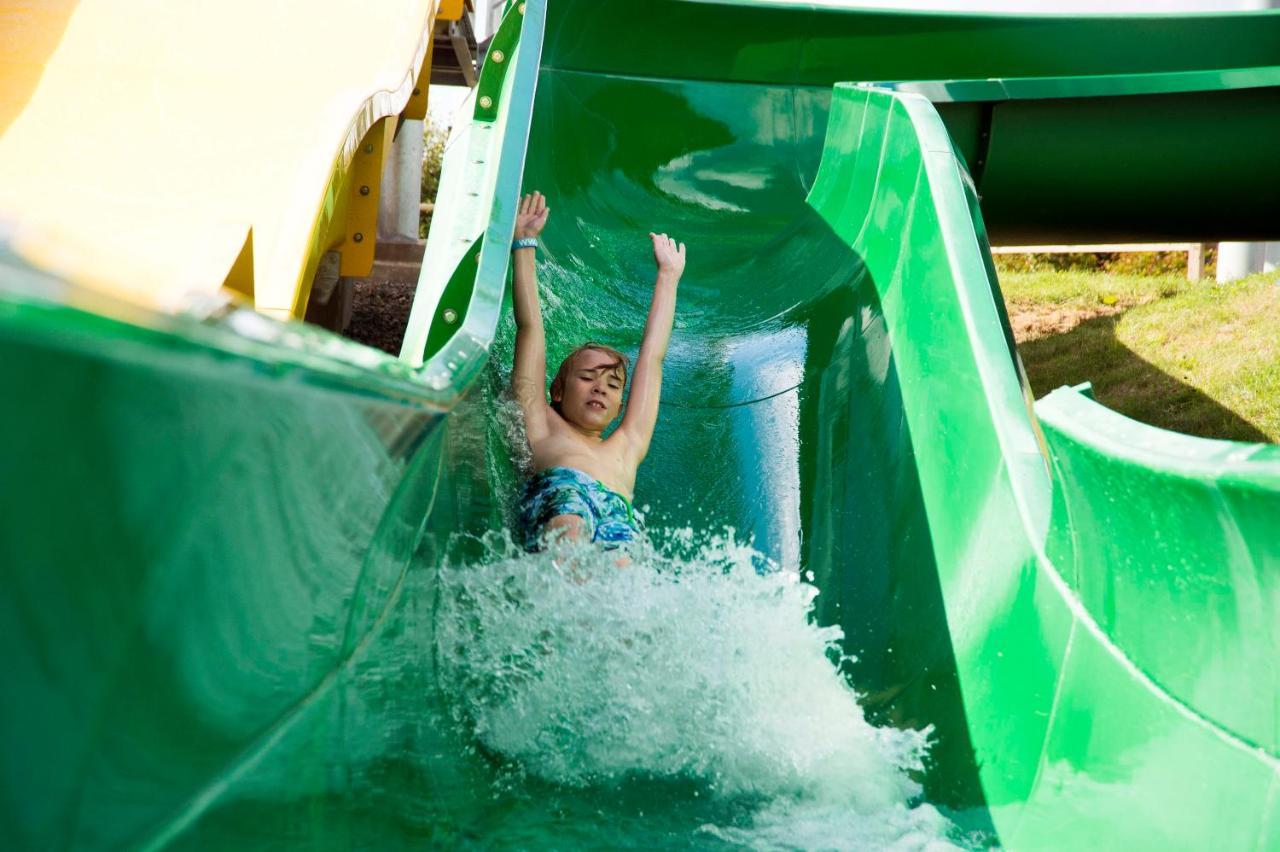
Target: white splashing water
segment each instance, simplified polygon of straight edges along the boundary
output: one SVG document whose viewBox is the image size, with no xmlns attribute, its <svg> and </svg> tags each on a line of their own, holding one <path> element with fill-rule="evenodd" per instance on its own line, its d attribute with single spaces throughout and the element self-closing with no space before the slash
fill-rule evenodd
<svg viewBox="0 0 1280 852">
<path fill-rule="evenodd" d="M 724 536 L 707 542 L 691 558 L 667 559 L 649 551 L 620 569 L 616 555 L 586 548 L 549 554 L 525 555 L 500 536 L 491 536 L 480 564 L 444 566 L 438 635 L 442 682 L 449 684 L 458 715 L 485 748 L 519 764 L 528 774 L 568 788 L 621 785 L 632 779 L 691 779 L 703 784 L 713 798 L 749 801 L 752 815 L 746 824 L 702 825 L 700 835 L 736 845 L 765 849 L 950 849 L 950 823 L 928 804 L 916 804 L 921 789 L 906 773 L 922 768 L 927 733 L 872 727 L 835 665 L 841 633 L 837 627 L 818 627 L 807 618 L 817 591 L 791 571 L 756 572 L 762 556 Z"/>
</svg>

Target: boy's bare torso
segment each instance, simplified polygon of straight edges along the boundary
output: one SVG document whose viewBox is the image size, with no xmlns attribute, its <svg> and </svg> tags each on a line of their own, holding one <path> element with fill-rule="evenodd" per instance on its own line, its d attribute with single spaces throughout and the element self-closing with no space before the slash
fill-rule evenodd
<svg viewBox="0 0 1280 852">
<path fill-rule="evenodd" d="M 633 496 L 637 466 L 628 462 L 620 451 L 609 446 L 607 439 L 591 447 L 583 438 L 574 434 L 568 426 L 551 426 L 551 434 L 544 440 L 531 445 L 535 469 L 540 471 L 553 467 L 567 467 L 583 471 L 599 481 L 605 486 L 630 500 Z"/>
</svg>

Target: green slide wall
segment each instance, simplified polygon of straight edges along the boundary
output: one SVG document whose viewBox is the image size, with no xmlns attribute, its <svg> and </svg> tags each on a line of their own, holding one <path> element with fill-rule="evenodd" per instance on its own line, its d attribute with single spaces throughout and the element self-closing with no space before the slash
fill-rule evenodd
<svg viewBox="0 0 1280 852">
<path fill-rule="evenodd" d="M 899 375 L 906 421 L 916 435 L 915 454 L 969 728 L 986 799 L 1003 843 L 1016 848 L 1093 846 L 1266 848 L 1274 842 L 1275 727 L 1274 548 L 1258 521 L 1276 518 L 1276 448 L 1201 441 L 1138 425 L 1063 390 L 1046 400 L 1043 438 L 1023 400 L 994 291 L 980 216 L 939 118 L 923 98 L 839 85 L 821 174 L 810 200 L 866 260 L 881 298 Z"/>
</svg>

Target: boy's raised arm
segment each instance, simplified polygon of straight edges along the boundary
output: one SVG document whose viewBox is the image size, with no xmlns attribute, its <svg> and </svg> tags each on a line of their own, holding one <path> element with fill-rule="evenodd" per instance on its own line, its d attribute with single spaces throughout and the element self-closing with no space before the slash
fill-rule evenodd
<svg viewBox="0 0 1280 852">
<path fill-rule="evenodd" d="M 625 436 L 627 448 L 637 465 L 647 453 L 656 423 L 661 393 L 663 361 L 667 351 L 673 323 L 678 283 L 685 267 L 686 247 L 664 234 L 650 234 L 658 269 L 651 306 L 636 364 L 627 408 L 618 432 Z"/>
<path fill-rule="evenodd" d="M 512 383 L 513 393 L 524 414 L 527 438 L 533 442 L 545 435 L 548 428 L 546 394 L 546 348 L 535 269 L 535 248 L 515 247 L 513 251 L 513 302 L 516 326 L 516 336 Z M 514 234 L 517 240 L 537 238 L 545 225 L 549 212 L 544 195 L 535 192 L 521 198 Z"/>
</svg>

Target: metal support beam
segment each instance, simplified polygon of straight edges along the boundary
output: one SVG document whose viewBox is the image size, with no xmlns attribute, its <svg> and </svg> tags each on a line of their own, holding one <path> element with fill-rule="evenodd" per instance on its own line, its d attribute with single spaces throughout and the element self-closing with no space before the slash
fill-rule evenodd
<svg viewBox="0 0 1280 852">
<path fill-rule="evenodd" d="M 1187 266 L 1187 278 L 1193 282 L 1198 282 L 1203 278 L 1204 274 L 1205 245 L 1198 243 L 1193 245 L 1188 249 Z"/>
<path fill-rule="evenodd" d="M 476 83 L 475 61 L 467 35 L 456 22 L 449 22 L 448 36 L 464 81 L 468 87 L 474 87 Z"/>
</svg>

